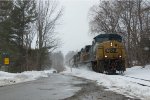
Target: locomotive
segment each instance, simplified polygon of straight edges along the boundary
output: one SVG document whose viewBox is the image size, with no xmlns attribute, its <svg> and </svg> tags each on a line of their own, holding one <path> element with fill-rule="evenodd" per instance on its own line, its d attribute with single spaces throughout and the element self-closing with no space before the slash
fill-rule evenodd
<svg viewBox="0 0 150 100">
<path fill-rule="evenodd" d="M 122 37 L 120 35 L 116 34 L 100 34 L 93 38 L 93 40 L 92 45 L 88 45 L 81 49 L 77 54 L 73 56 L 73 64 L 74 66 L 78 66 L 79 64 L 83 64 L 90 63 L 93 70 L 97 72 L 104 73 L 113 74 L 117 72 L 115 71 L 124 72 L 126 70 L 125 63 L 125 50 L 122 41 Z"/>
</svg>

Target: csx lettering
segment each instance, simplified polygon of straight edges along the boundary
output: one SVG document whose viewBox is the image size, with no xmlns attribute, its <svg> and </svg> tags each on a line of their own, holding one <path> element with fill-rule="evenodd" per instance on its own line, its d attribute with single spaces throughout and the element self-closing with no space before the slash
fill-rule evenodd
<svg viewBox="0 0 150 100">
<path fill-rule="evenodd" d="M 117 53 L 117 49 L 115 48 L 108 48 L 104 50 L 106 51 L 104 52 L 109 53 Z"/>
</svg>

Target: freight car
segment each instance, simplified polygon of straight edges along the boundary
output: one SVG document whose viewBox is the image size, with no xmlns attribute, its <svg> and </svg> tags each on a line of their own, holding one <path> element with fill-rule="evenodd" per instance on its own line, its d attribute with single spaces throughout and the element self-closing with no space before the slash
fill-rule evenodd
<svg viewBox="0 0 150 100">
<path fill-rule="evenodd" d="M 93 39 L 92 45 L 88 45 L 84 47 L 86 48 L 81 49 L 81 51 L 73 57 L 74 61 L 74 65 L 82 64 L 89 63 L 90 63 L 93 70 L 97 72 L 103 73 L 104 72 L 109 74 L 113 74 L 117 72 L 115 71 L 124 72 L 126 70 L 125 65 L 125 50 L 122 41 L 122 37 L 120 35 L 116 34 L 101 34 L 97 36 Z"/>
</svg>

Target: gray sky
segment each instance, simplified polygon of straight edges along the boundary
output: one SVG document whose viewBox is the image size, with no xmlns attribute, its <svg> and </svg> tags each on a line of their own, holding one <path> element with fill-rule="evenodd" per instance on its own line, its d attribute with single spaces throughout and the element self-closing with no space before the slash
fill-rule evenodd
<svg viewBox="0 0 150 100">
<path fill-rule="evenodd" d="M 88 21 L 89 23 L 88 16 L 88 12 L 90 8 L 91 7 L 96 4 L 98 4 L 99 0 L 59 0 L 61 7 L 62 5 L 64 9 L 64 13 L 62 19 L 63 20 L 59 29 L 58 29 L 60 36 L 62 43 L 63 41 L 62 47 L 58 50 L 60 50 L 65 54 L 69 51 L 74 51 L 79 50 L 86 45 L 91 44 L 92 40 L 92 36 L 90 35 L 89 34 L 89 30 Z"/>
</svg>

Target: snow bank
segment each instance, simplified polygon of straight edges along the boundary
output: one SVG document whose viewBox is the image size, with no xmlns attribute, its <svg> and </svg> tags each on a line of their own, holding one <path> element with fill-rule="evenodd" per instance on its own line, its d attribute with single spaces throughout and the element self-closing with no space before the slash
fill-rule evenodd
<svg viewBox="0 0 150 100">
<path fill-rule="evenodd" d="M 145 66 L 144 68 L 140 66 L 137 66 L 130 68 L 129 67 L 125 73 L 125 75 L 139 78 L 143 79 L 150 80 L 150 65 Z"/>
<path fill-rule="evenodd" d="M 0 86 L 8 85 L 13 84 L 24 82 L 29 81 L 35 80 L 41 77 L 47 77 L 52 73 L 57 70 L 53 69 L 50 69 L 52 70 L 40 71 L 27 71 L 20 73 L 11 73 L 0 71 Z"/>
<path fill-rule="evenodd" d="M 150 100 L 150 81 L 143 81 L 146 80 L 150 80 L 150 66 L 145 66 L 147 67 L 143 68 L 139 66 L 134 66 L 136 67 L 128 68 L 127 70 L 123 76 L 121 75 L 108 75 L 94 72 L 85 68 L 72 68 L 66 67 L 66 71 L 62 72 L 63 74 L 67 74 L 84 78 L 96 81 L 100 85 L 102 85 L 108 88 L 108 90 L 111 90 L 121 94 L 123 94 L 127 96 L 134 97 L 138 97 L 145 100 Z M 147 86 L 142 86 L 142 84 L 146 85 Z M 135 78 L 130 78 L 133 77 Z M 142 79 L 144 80 L 141 80 Z"/>
</svg>

